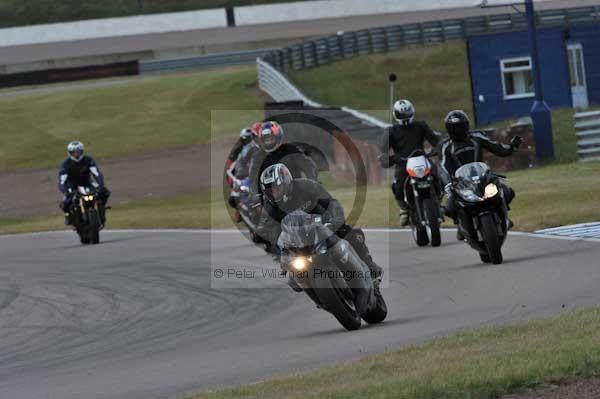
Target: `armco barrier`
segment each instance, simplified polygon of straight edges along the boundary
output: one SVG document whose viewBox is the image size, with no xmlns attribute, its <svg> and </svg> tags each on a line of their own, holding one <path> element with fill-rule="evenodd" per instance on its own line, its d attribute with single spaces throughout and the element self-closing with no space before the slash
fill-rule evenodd
<svg viewBox="0 0 600 399">
<path fill-rule="evenodd" d="M 315 67 L 354 56 L 376 53 L 383 53 L 411 45 L 419 45 L 467 38 L 474 35 L 507 31 L 526 30 L 527 26 L 524 15 L 516 13 L 472 17 L 390 26 L 338 34 L 315 40 L 307 41 L 270 52 L 263 59 L 282 72 L 287 69 L 300 70 Z M 539 11 L 536 15 L 539 28 L 566 26 L 572 23 L 600 22 L 600 6 Z"/>
<path fill-rule="evenodd" d="M 268 53 L 272 49 L 260 49 L 256 50 L 252 50 L 235 52 L 221 53 L 210 55 L 194 57 L 164 60 L 140 61 L 140 73 L 144 74 L 170 72 L 209 68 L 215 68 L 227 66 L 244 65 L 252 64 L 256 62 L 256 58 Z"/>
<path fill-rule="evenodd" d="M 600 160 L 600 111 L 596 111 L 592 112 L 584 112 L 575 114 L 575 126 L 577 138 L 577 150 L 580 160 L 583 161 Z"/>
</svg>

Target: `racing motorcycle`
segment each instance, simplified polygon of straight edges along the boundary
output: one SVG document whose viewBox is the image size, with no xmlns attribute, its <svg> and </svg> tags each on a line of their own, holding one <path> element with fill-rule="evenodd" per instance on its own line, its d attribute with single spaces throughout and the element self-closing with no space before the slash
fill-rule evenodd
<svg viewBox="0 0 600 399">
<path fill-rule="evenodd" d="M 421 150 L 416 150 L 407 158 L 402 160 L 406 162 L 406 169 L 408 177 L 404 183 L 405 202 L 409 208 L 409 221 L 413 234 L 413 238 L 418 246 L 425 246 L 429 244 L 433 247 L 437 247 L 441 245 L 441 234 L 440 227 L 443 221 L 443 217 L 440 210 L 440 187 L 435 176 L 432 174 L 432 165 L 428 158 L 434 154 L 427 155 Z"/>
<path fill-rule="evenodd" d="M 95 187 L 85 187 L 79 186 L 73 193 L 72 207 L 69 213 L 71 219 L 71 223 L 74 227 L 79 237 L 82 244 L 98 244 L 100 241 L 100 231 L 103 227 L 100 212 L 102 205 Z"/>
<path fill-rule="evenodd" d="M 463 165 L 455 173 L 455 182 L 450 185 L 450 189 L 454 192 L 457 203 L 458 228 L 470 246 L 479 252 L 481 260 L 486 263 L 500 264 L 503 262 L 502 247 L 507 235 L 509 227 L 508 209 L 504 197 L 504 193 L 499 184 L 505 177 L 492 172 L 486 163 L 474 162 Z"/>
<path fill-rule="evenodd" d="M 278 245 L 282 250 L 280 260 L 282 269 L 287 272 L 290 286 L 297 292 L 304 292 L 315 302 L 318 307 L 332 314 L 343 327 L 350 331 L 359 329 L 362 323 L 361 319 L 370 324 L 382 322 L 387 315 L 387 306 L 378 289 L 376 289 L 368 267 L 358 256 L 348 242 L 337 237 L 329 224 L 322 224 L 321 216 L 308 214 L 302 211 L 296 211 L 287 215 L 282 221 Z"/>
<path fill-rule="evenodd" d="M 237 197 L 237 207 L 242 221 L 247 227 L 253 242 L 258 243 L 262 242 L 259 236 L 255 233 L 262 209 L 262 203 L 252 198 L 249 187 L 250 187 L 250 179 L 236 180 L 234 186 L 234 191 Z"/>
</svg>

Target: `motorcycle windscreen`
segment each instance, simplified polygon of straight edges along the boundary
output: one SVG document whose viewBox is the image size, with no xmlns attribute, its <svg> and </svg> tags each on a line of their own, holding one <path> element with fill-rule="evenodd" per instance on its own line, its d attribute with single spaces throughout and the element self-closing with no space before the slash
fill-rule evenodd
<svg viewBox="0 0 600 399">
<path fill-rule="evenodd" d="M 486 175 L 491 170 L 486 163 L 480 162 L 472 162 L 474 163 L 469 163 L 462 166 L 455 172 L 455 177 L 460 181 L 469 181 L 478 184 Z"/>
<path fill-rule="evenodd" d="M 288 248 L 303 248 L 310 247 L 317 244 L 319 242 L 318 225 L 313 216 L 301 211 L 295 211 L 285 216 L 281 223 L 281 231 L 278 242 L 281 247 Z"/>
</svg>

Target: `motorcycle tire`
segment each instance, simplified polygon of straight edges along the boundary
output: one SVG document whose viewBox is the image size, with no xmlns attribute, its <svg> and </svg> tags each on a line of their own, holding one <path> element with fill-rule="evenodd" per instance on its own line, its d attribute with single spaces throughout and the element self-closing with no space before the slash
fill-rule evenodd
<svg viewBox="0 0 600 399">
<path fill-rule="evenodd" d="M 358 330 L 361 326 L 361 317 L 356 310 L 348 305 L 348 300 L 343 297 L 344 295 L 337 287 L 347 287 L 347 283 L 343 278 L 331 279 L 321 277 L 313 279 L 315 291 L 315 293 L 323 307 L 333 315 L 344 328 L 349 331 Z"/>
<path fill-rule="evenodd" d="M 503 257 L 501 249 L 501 241 L 497 231 L 497 225 L 494 218 L 491 214 L 485 214 L 480 217 L 480 221 L 481 231 L 484 241 L 485 246 L 487 250 L 491 263 L 496 265 L 503 263 Z"/>
<path fill-rule="evenodd" d="M 423 202 L 425 214 L 428 220 L 430 236 L 428 238 L 432 247 L 439 247 L 441 244 L 440 216 L 440 207 L 436 200 L 430 199 L 425 199 Z"/>
<path fill-rule="evenodd" d="M 490 263 L 491 261 L 490 256 L 486 253 L 479 253 L 480 258 L 483 263 Z"/>
<path fill-rule="evenodd" d="M 387 315 L 387 305 L 384 299 L 378 289 L 375 293 L 376 299 L 376 304 L 375 308 L 368 312 L 363 316 L 363 320 L 369 324 L 375 324 L 380 323 L 386 319 Z"/>
<path fill-rule="evenodd" d="M 412 228 L 412 232 L 413 238 L 416 244 L 420 247 L 427 246 L 429 243 L 429 239 L 427 231 L 428 230 L 424 227 L 418 227 L 414 225 L 410 228 Z"/>
<path fill-rule="evenodd" d="M 82 245 L 86 245 L 90 244 L 90 239 L 86 230 L 79 227 L 76 227 L 76 230 L 79 237 L 80 241 Z"/>
<path fill-rule="evenodd" d="M 91 244 L 95 245 L 100 243 L 100 239 L 99 237 L 100 233 L 100 217 L 98 211 L 94 209 L 87 211 L 88 227 L 88 236 Z"/>
</svg>

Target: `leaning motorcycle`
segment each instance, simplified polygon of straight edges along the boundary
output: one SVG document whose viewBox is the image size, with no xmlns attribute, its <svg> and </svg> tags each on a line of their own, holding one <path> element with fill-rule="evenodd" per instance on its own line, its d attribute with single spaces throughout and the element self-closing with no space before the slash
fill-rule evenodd
<svg viewBox="0 0 600 399">
<path fill-rule="evenodd" d="M 281 222 L 281 232 L 278 243 L 283 252 L 280 259 L 282 269 L 287 272 L 290 284 L 295 291 L 304 292 L 316 303 L 317 307 L 325 310 L 332 314 L 342 326 L 349 330 L 358 330 L 361 326 L 361 319 L 371 324 L 382 322 L 387 315 L 387 306 L 378 289 L 376 289 L 368 267 L 358 256 L 348 242 L 336 236 L 327 224 L 322 223 L 321 216 L 308 214 L 301 211 L 296 211 L 287 215 Z"/>
<path fill-rule="evenodd" d="M 262 203 L 255 198 L 254 199 L 250 193 L 250 179 L 242 179 L 244 180 L 239 180 L 234 183 L 234 191 L 237 197 L 237 211 L 238 209 L 242 221 L 247 227 L 253 242 L 258 243 L 264 242 L 256 233 L 256 230 L 262 209 Z"/>
<path fill-rule="evenodd" d="M 474 162 L 462 166 L 455 173 L 455 181 L 449 188 L 454 192 L 457 203 L 458 228 L 470 246 L 479 252 L 481 260 L 486 263 L 501 264 L 503 261 L 502 248 L 507 236 L 509 225 L 508 210 L 502 189 L 500 184 L 505 177 L 492 172 L 486 163 Z"/>
<path fill-rule="evenodd" d="M 433 173 L 432 165 L 425 153 L 421 150 L 415 150 L 406 160 L 406 169 L 408 176 L 404 184 L 405 201 L 409 208 L 409 221 L 413 234 L 413 238 L 418 246 L 425 246 L 430 243 L 432 247 L 437 247 L 441 245 L 441 234 L 440 227 L 443 222 L 443 217 L 440 210 L 440 189 L 439 184 Z"/>
<path fill-rule="evenodd" d="M 84 187 L 80 186 L 73 194 L 72 207 L 69 213 L 71 219 L 71 223 L 74 227 L 79 237 L 82 244 L 98 244 L 100 241 L 100 231 L 102 227 L 102 222 L 100 214 L 100 207 L 103 206 L 100 201 L 97 190 L 93 187 Z"/>
</svg>

